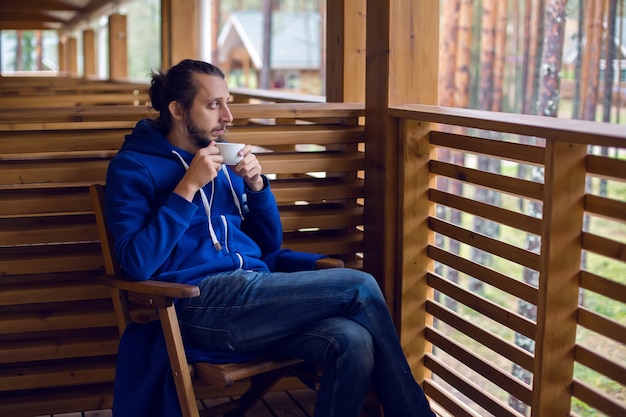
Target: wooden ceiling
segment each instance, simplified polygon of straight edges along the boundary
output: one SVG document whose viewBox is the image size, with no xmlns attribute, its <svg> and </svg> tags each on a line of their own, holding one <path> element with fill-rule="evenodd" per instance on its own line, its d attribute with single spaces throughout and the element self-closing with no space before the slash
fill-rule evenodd
<svg viewBox="0 0 626 417">
<path fill-rule="evenodd" d="M 71 31 L 79 28 L 93 18 L 104 13 L 108 9 L 113 10 L 120 0 L 0 0 L 0 30 L 57 30 L 62 33 Z"/>
</svg>

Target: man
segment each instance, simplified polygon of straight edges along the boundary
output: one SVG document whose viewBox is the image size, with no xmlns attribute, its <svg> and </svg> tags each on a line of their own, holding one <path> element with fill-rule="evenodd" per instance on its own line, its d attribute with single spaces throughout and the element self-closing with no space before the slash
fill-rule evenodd
<svg viewBox="0 0 626 417">
<path fill-rule="evenodd" d="M 108 172 L 105 211 L 115 242 L 115 251 L 125 271 L 136 280 L 152 279 L 193 284 L 200 287 L 201 296 L 179 301 L 176 306 L 183 337 L 188 345 L 202 349 L 238 353 L 269 351 L 324 365 L 315 413 L 316 417 L 358 417 L 369 383 L 373 384 L 387 417 L 434 416 L 420 387 L 414 380 L 402 350 L 384 299 L 375 279 L 367 273 L 347 268 L 287 273 L 270 271 L 263 258 L 281 248 L 282 232 L 279 214 L 269 183 L 248 144 L 239 152 L 244 158 L 235 166 L 225 166 L 215 143 L 221 141 L 233 118 L 228 106 L 230 94 L 222 72 L 217 67 L 201 61 L 185 60 L 165 72 L 153 73 L 150 91 L 151 104 L 160 113 L 157 119 L 140 121 L 110 164 Z"/>
</svg>

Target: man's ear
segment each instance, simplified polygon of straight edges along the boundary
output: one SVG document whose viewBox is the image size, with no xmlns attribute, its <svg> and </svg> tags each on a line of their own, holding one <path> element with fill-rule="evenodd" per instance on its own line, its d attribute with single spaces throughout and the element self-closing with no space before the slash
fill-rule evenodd
<svg viewBox="0 0 626 417">
<path fill-rule="evenodd" d="M 173 118 L 179 121 L 183 120 L 183 113 L 182 109 L 180 105 L 177 101 L 172 101 L 168 104 L 168 108 Z"/>
</svg>

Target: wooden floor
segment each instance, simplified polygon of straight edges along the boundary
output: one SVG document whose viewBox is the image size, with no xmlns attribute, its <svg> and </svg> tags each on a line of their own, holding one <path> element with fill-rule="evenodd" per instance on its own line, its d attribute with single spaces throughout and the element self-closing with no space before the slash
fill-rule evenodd
<svg viewBox="0 0 626 417">
<path fill-rule="evenodd" d="M 299 390 L 270 392 L 263 397 L 262 401 L 256 404 L 246 415 L 246 417 L 313 417 L 316 392 L 310 389 L 297 389 Z M 39 416 L 42 417 L 112 417 L 111 410 L 99 410 L 97 411 L 88 411 L 71 413 L 57 414 L 50 416 Z M 206 402 L 207 406 L 222 402 L 228 401 L 228 398 L 211 400 L 210 404 Z M 360 417 L 374 417 L 374 414 L 364 409 Z"/>
</svg>

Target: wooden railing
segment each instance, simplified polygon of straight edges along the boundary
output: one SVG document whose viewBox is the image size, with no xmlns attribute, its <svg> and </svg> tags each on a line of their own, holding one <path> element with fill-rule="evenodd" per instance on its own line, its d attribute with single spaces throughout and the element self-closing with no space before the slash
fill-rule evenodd
<svg viewBox="0 0 626 417">
<path fill-rule="evenodd" d="M 403 341 L 417 375 L 424 375 L 424 388 L 438 408 L 454 416 L 626 416 L 626 127 L 608 124 L 415 105 L 390 108 L 389 114 L 396 119 L 404 146 L 399 165 L 402 257 L 401 295 L 402 307 L 401 331 Z"/>
<path fill-rule="evenodd" d="M 96 277 L 103 272 L 103 261 L 88 191 L 90 183 L 103 183 L 108 164 L 139 117 L 154 117 L 156 113 L 144 107 L 113 106 L 105 108 L 21 109 L 6 118 L 0 117 L 0 314 L 0 416 L 21 417 L 110 408 L 118 339 L 109 290 L 98 283 Z M 255 145 L 265 173 L 273 178 L 272 187 L 279 205 L 285 233 L 284 244 L 291 249 L 325 253 L 342 258 L 348 266 L 361 267 L 363 208 L 356 202 L 363 197 L 363 182 L 356 174 L 364 168 L 364 156 L 357 148 L 363 140 L 363 127 L 357 124 L 363 114 L 363 105 L 322 104 L 268 105 L 235 104 L 231 108 L 237 118 L 228 139 Z M 241 391 L 205 392 L 203 397 L 241 395 Z M 247 123 L 257 118 L 273 121 L 272 125 Z M 146 320 L 150 315 L 138 310 L 137 319 Z"/>
<path fill-rule="evenodd" d="M 41 77 L 27 76 L 25 77 L 0 77 L 0 109 L 32 108 L 78 106 L 107 105 L 127 105 L 144 106 L 149 102 L 148 93 L 149 83 L 115 81 L 109 80 L 96 80 L 68 77 Z"/>
<path fill-rule="evenodd" d="M 398 155 L 398 195 L 401 273 L 395 281 L 401 304 L 398 328 L 412 367 L 439 414 L 458 416 L 626 416 L 626 129 L 617 125 L 416 105 L 389 108 L 389 115 L 397 121 L 402 153 Z M 137 119 L 155 115 L 144 107 L 111 107 L 5 110 L 0 117 L 0 267 L 2 324 L 0 334 L 0 415 L 22 416 L 110 407 L 116 339 L 108 295 L 92 280 L 102 269 L 86 190 L 89 183 L 103 181 L 106 164 Z M 265 172 L 275 178 L 273 185 L 284 219 L 286 244 L 301 250 L 329 252 L 345 259 L 349 266 L 362 267 L 364 183 L 362 171 L 377 158 L 364 151 L 363 105 L 345 104 L 286 104 L 232 105 L 237 124 L 230 131 L 230 140 L 256 144 Z M 280 98 L 248 95 L 248 99 L 279 102 Z"/>
</svg>

